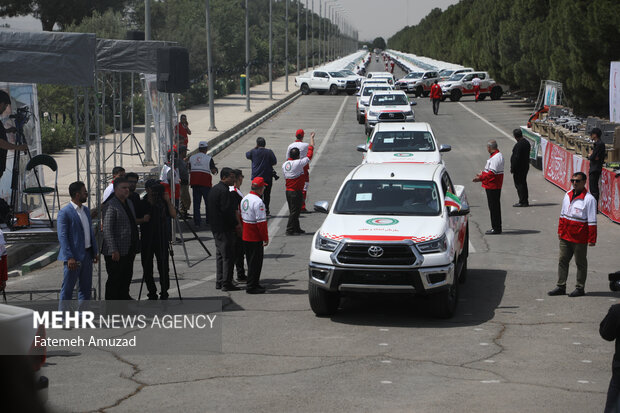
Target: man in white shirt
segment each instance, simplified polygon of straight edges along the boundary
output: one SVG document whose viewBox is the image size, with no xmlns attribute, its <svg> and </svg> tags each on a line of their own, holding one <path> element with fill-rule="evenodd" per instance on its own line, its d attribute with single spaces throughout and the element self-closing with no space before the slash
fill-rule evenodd
<svg viewBox="0 0 620 413">
<path fill-rule="evenodd" d="M 112 173 L 113 177 L 111 182 L 110 183 L 106 188 L 104 191 L 103 197 L 101 202 L 104 203 L 109 197 L 111 195 L 114 193 L 113 183 L 116 178 L 124 176 L 126 172 L 124 168 L 122 167 L 117 166 L 112 169 Z"/>
<path fill-rule="evenodd" d="M 67 301 L 71 300 L 75 284 L 78 283 L 78 298 L 81 307 L 86 301 L 91 299 L 92 276 L 92 264 L 97 262 L 97 252 L 96 239 L 93 232 L 90 211 L 83 203 L 87 201 L 88 195 L 84 182 L 76 181 L 69 186 L 71 202 L 59 211 L 57 222 L 58 231 L 57 232 L 60 245 L 58 260 L 64 262 L 64 275 L 60 295 L 59 310 L 64 311 L 69 309 Z"/>
</svg>

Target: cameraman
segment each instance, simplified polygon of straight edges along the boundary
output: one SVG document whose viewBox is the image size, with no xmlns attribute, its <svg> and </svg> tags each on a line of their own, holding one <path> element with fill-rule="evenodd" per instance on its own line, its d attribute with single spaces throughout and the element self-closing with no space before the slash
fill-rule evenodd
<svg viewBox="0 0 620 413">
<path fill-rule="evenodd" d="M 6 129 L 0 120 L 0 177 L 2 176 L 6 168 L 6 164 L 7 150 L 27 151 L 28 147 L 26 144 L 16 145 L 9 143 L 7 137 L 6 133 L 14 133 L 18 130 L 14 127 Z M 0 119 L 7 108 L 11 103 L 9 95 L 5 91 L 0 90 Z"/>
<path fill-rule="evenodd" d="M 161 289 L 159 298 L 165 301 L 168 297 L 169 279 L 169 270 L 168 251 L 170 235 L 168 220 L 176 217 L 176 212 L 164 187 L 158 180 L 150 179 L 145 183 L 146 197 L 140 201 L 140 205 L 137 209 L 137 219 L 142 218 L 141 231 L 141 259 L 143 270 L 143 277 L 148 289 L 148 300 L 157 300 L 157 290 L 153 276 L 153 256 L 156 257 Z"/>
<path fill-rule="evenodd" d="M 269 207 L 270 203 L 270 197 L 273 178 L 279 179 L 273 167 L 278 162 L 273 151 L 265 148 L 266 142 L 264 138 L 258 137 L 256 140 L 256 147 L 246 153 L 246 158 L 252 161 L 252 167 L 251 177 L 252 181 L 256 177 L 262 177 L 267 186 L 264 187 L 263 200 L 266 210 L 266 214 L 270 216 L 270 211 Z"/>
</svg>

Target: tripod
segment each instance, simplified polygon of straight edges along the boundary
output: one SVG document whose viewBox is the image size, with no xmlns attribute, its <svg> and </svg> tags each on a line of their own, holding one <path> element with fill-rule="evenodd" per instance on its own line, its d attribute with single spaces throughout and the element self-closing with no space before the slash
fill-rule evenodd
<svg viewBox="0 0 620 413">
<path fill-rule="evenodd" d="M 194 266 L 212 256 L 212 255 L 206 246 L 200 238 L 192 226 L 188 222 L 185 216 L 181 214 L 176 207 L 177 212 L 177 216 L 175 219 L 175 223 L 177 231 L 181 240 L 185 255 L 187 264 L 190 268 Z M 178 218 L 180 216 L 183 221 L 188 229 L 192 232 L 193 236 L 192 238 L 188 238 L 187 241 L 197 240 L 200 244 L 203 249 L 208 255 L 192 264 L 190 263 L 189 258 L 185 244 L 186 241 L 183 235 L 183 231 L 181 229 L 180 222 Z"/>
<path fill-rule="evenodd" d="M 122 140 L 110 154 L 105 160 L 107 162 L 109 158 L 117 154 L 131 156 L 138 155 L 140 160 L 141 164 L 144 165 L 144 161 L 142 156 L 145 152 L 142 146 L 133 133 L 130 133 L 124 138 Z M 128 153 L 120 152 L 119 150 L 127 139 L 131 139 L 132 146 L 131 147 L 131 151 Z M 136 153 L 133 152 L 133 147 L 134 143 L 136 147 Z"/>
</svg>

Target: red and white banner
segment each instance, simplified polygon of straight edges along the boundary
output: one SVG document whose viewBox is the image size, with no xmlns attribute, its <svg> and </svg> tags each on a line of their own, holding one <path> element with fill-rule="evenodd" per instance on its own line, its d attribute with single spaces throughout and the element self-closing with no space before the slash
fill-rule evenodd
<svg viewBox="0 0 620 413">
<path fill-rule="evenodd" d="M 572 187 L 570 180 L 574 173 L 581 171 L 588 175 L 589 167 L 589 161 L 551 142 L 541 140 L 541 147 L 543 151 L 543 171 L 545 179 L 566 191 L 570 190 Z M 599 205 L 599 211 L 616 223 L 620 223 L 620 177 L 616 177 L 614 172 L 609 170 L 603 169 L 599 185 L 600 194 Z"/>
</svg>

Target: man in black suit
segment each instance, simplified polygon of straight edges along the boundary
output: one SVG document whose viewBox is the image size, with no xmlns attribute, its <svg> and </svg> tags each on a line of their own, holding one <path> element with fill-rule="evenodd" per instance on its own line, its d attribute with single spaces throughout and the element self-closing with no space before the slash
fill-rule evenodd
<svg viewBox="0 0 620 413">
<path fill-rule="evenodd" d="M 599 193 L 599 180 L 602 172 L 602 168 L 605 160 L 606 154 L 605 143 L 601 140 L 602 132 L 600 128 L 593 128 L 591 132 L 591 138 L 593 142 L 593 147 L 589 154 L 588 159 L 590 162 L 588 182 L 589 184 L 589 190 L 596 200 L 598 204 L 600 194 Z"/>
<path fill-rule="evenodd" d="M 618 339 L 620 336 L 620 304 L 616 304 L 611 306 L 606 316 L 600 324 L 599 334 L 607 341 L 615 341 L 615 352 L 612 363 L 612 377 L 609 385 L 604 413 L 618 412 L 620 408 L 620 342 Z"/>
<path fill-rule="evenodd" d="M 513 205 L 513 207 L 529 207 L 527 179 L 527 175 L 529 170 L 529 159 L 531 146 L 528 140 L 524 138 L 520 129 L 513 129 L 513 135 L 516 140 L 517 141 L 512 150 L 510 171 L 513 175 L 514 182 L 518 195 L 518 202 Z"/>
</svg>

